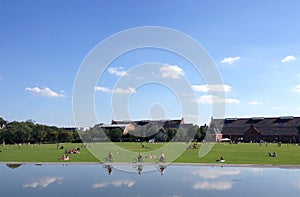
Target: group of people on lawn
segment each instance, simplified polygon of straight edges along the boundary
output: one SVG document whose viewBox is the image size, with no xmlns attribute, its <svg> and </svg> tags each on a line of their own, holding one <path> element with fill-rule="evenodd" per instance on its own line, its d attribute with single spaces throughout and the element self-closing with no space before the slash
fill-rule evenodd
<svg viewBox="0 0 300 197">
<path fill-rule="evenodd" d="M 65 149 L 65 154 L 62 155 L 61 160 L 66 160 L 64 161 L 70 160 L 69 154 L 79 154 L 80 152 L 80 148 L 76 148 L 78 149 Z"/>
</svg>

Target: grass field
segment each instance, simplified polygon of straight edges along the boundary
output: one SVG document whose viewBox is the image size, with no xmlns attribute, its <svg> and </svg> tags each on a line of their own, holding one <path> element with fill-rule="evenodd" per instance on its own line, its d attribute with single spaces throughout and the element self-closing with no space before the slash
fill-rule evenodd
<svg viewBox="0 0 300 197">
<path fill-rule="evenodd" d="M 64 149 L 72 149 L 80 148 L 80 154 L 70 155 L 70 162 L 97 162 L 106 156 L 110 150 L 114 156 L 114 161 L 124 161 L 131 162 L 132 160 L 138 152 L 142 152 L 143 156 L 149 154 L 159 156 L 164 146 L 163 144 L 157 144 L 145 143 L 145 148 L 142 148 L 140 143 L 115 143 L 113 147 L 105 143 L 101 143 L 101 145 L 87 144 L 88 148 L 84 147 L 80 144 L 65 143 L 63 149 L 58 149 L 56 144 L 26 145 L 19 146 L 13 145 L 0 146 L 0 162 L 67 162 L 60 159 L 64 153 Z M 181 156 L 175 160 L 175 162 L 182 163 L 217 163 L 216 160 L 223 156 L 227 164 L 262 164 L 285 165 L 300 165 L 300 146 L 292 144 L 284 144 L 280 147 L 277 147 L 277 144 L 270 144 L 261 146 L 255 143 L 241 144 L 216 143 L 210 152 L 205 157 L 199 157 L 198 154 L 199 150 L 185 150 Z M 182 148 L 183 143 L 173 143 L 173 148 L 176 152 L 176 147 Z M 268 156 L 268 152 L 275 152 L 279 155 L 277 158 Z M 120 150 L 122 149 L 133 154 L 123 154 Z M 144 159 L 145 162 L 151 162 L 156 161 L 153 159 Z M 166 155 L 166 160 L 172 156 Z M 90 149 L 93 153 L 97 153 L 93 155 L 89 150 Z M 186 143 L 184 146 L 188 146 Z"/>
</svg>

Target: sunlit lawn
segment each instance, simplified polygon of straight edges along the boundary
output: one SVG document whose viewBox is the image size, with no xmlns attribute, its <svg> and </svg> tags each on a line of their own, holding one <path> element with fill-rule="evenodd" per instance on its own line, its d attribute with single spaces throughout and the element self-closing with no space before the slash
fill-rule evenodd
<svg viewBox="0 0 300 197">
<path fill-rule="evenodd" d="M 64 153 L 64 149 L 75 149 L 80 147 L 80 154 L 70 155 L 71 160 L 67 162 L 98 162 L 101 160 L 111 151 L 114 156 L 114 161 L 124 161 L 131 162 L 134 157 L 140 152 L 145 156 L 150 154 L 159 157 L 165 144 L 159 143 L 155 144 L 149 143 L 145 143 L 145 147 L 143 149 L 140 143 L 114 143 L 113 146 L 109 143 L 87 144 L 88 148 L 84 147 L 80 144 L 65 143 L 63 149 L 58 149 L 56 144 L 26 145 L 16 146 L 18 145 L 10 145 L 0 146 L 0 162 L 66 162 L 59 159 Z M 198 154 L 199 150 L 185 150 L 184 153 L 174 162 L 185 163 L 215 163 L 222 155 L 228 164 L 265 164 L 300 165 L 300 146 L 293 144 L 284 144 L 280 147 L 277 147 L 277 144 L 260 145 L 255 143 L 251 144 L 239 144 L 217 143 L 207 155 L 203 157 L 199 157 Z M 175 151 L 177 146 L 181 148 L 189 146 L 188 144 L 178 143 L 174 143 Z M 268 152 L 276 152 L 279 156 L 276 158 L 268 156 Z M 151 162 L 156 161 L 153 159 L 144 159 L 145 162 Z M 126 154 L 122 152 L 128 152 L 131 154 Z M 168 156 L 166 153 L 166 158 L 168 162 Z M 93 154 L 88 150 L 92 150 Z"/>
</svg>

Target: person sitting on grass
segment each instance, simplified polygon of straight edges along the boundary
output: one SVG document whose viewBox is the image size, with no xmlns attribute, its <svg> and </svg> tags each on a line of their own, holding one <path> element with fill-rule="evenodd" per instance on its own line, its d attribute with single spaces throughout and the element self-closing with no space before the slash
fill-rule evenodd
<svg viewBox="0 0 300 197">
<path fill-rule="evenodd" d="M 143 161 L 143 157 L 140 151 L 138 157 L 138 162 L 142 162 Z"/>
<path fill-rule="evenodd" d="M 162 153 L 160 158 L 160 162 L 164 162 L 165 161 L 165 157 L 164 153 Z"/>
<path fill-rule="evenodd" d="M 107 158 L 109 162 L 112 162 L 113 160 L 113 153 L 112 155 L 111 151 L 109 151 Z"/>
<path fill-rule="evenodd" d="M 63 155 L 61 158 L 61 160 L 70 160 L 69 156 L 67 155 Z"/>
<path fill-rule="evenodd" d="M 223 162 L 221 163 L 225 162 L 225 160 L 222 155 L 221 158 L 219 160 L 215 160 L 218 162 Z"/>
</svg>

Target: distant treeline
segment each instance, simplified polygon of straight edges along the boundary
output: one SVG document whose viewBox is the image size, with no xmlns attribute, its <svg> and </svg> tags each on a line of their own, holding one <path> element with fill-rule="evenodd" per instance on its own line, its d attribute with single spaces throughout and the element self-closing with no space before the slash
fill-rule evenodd
<svg viewBox="0 0 300 197">
<path fill-rule="evenodd" d="M 122 128 L 113 128 L 107 129 L 101 127 L 101 124 L 97 124 L 88 130 L 86 131 L 80 131 L 69 128 L 61 128 L 54 126 L 50 126 L 38 124 L 31 120 L 20 122 L 17 121 L 9 122 L 0 117 L 0 143 L 14 144 L 15 143 L 50 143 L 73 142 L 100 142 L 104 141 L 123 142 L 132 142 L 153 140 L 157 142 L 182 141 L 187 141 L 194 140 L 199 142 L 203 140 L 207 131 L 207 127 L 195 125 L 189 127 L 179 128 L 158 128 L 154 125 L 150 125 L 146 128 L 136 128 L 134 135 L 129 133 L 124 135 Z"/>
<path fill-rule="evenodd" d="M 102 128 L 100 123 L 91 128 L 87 131 L 82 133 L 82 140 L 86 142 L 99 142 L 103 141 L 124 142 L 134 142 L 141 141 L 139 142 L 153 140 L 156 142 L 182 141 L 184 142 L 192 140 L 199 141 L 199 142 L 203 141 L 207 131 L 207 126 L 201 126 L 195 125 L 187 127 L 171 128 L 158 128 L 155 124 L 147 126 L 147 128 L 143 127 L 137 128 L 130 134 L 130 132 L 124 135 L 122 129 L 117 127 L 117 128 Z"/>
<path fill-rule="evenodd" d="M 78 132 L 64 128 L 59 128 L 55 126 L 50 126 L 33 123 L 35 121 L 29 120 L 22 122 L 12 121 L 14 122 L 9 122 L 0 117 L 0 143 L 14 144 L 15 143 L 48 143 L 71 142 L 81 142 Z"/>
</svg>

